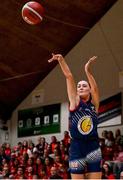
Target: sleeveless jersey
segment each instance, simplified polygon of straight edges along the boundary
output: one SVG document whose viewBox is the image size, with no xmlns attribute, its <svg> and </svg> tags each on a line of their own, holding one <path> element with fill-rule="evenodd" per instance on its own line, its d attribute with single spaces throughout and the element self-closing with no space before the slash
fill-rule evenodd
<svg viewBox="0 0 123 180">
<path fill-rule="evenodd" d="M 80 102 L 78 106 L 74 111 L 70 111 L 69 114 L 69 128 L 71 137 L 77 139 L 90 140 L 94 138 L 98 138 L 97 127 L 98 121 L 97 114 L 95 110 L 95 106 L 90 102 L 92 101 L 84 102 L 81 99 Z"/>
</svg>

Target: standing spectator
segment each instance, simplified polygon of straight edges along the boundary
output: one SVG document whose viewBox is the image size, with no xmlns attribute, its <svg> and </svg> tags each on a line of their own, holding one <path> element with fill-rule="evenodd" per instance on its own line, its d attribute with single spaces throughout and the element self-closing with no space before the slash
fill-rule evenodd
<svg viewBox="0 0 123 180">
<path fill-rule="evenodd" d="M 103 131 L 102 132 L 102 140 L 103 138 L 106 146 L 108 139 L 108 132 L 109 131 L 105 130 Z"/>
<path fill-rule="evenodd" d="M 28 145 L 28 141 L 24 140 L 22 144 L 22 154 L 25 153 L 27 153 Z"/>
<path fill-rule="evenodd" d="M 2 164 L 2 160 L 5 159 L 6 159 L 6 155 L 3 147 L 1 145 L 0 152 L 0 167 Z"/>
<path fill-rule="evenodd" d="M 5 154 L 7 159 L 10 160 L 11 156 L 11 151 L 10 144 L 8 143 L 6 143 L 5 148 Z"/>
<path fill-rule="evenodd" d="M 108 139 L 106 145 L 106 146 L 110 146 L 111 147 L 112 146 L 113 147 L 115 143 L 115 139 L 112 131 L 108 131 L 107 138 Z"/>
<path fill-rule="evenodd" d="M 44 153 L 45 143 L 45 138 L 43 137 L 39 137 L 38 140 L 38 145 L 37 143 L 36 147 L 40 156 L 41 157 L 42 157 Z"/>
<path fill-rule="evenodd" d="M 33 153 L 34 145 L 35 144 L 31 143 L 28 145 L 27 152 L 28 156 L 31 157 L 33 156 Z"/>
<path fill-rule="evenodd" d="M 120 129 L 116 129 L 115 134 L 115 145 L 119 145 L 120 143 L 121 136 L 121 132 Z"/>
<path fill-rule="evenodd" d="M 67 147 L 68 147 L 70 143 L 70 139 L 69 132 L 68 131 L 64 131 L 64 136 L 63 140 L 62 140 L 64 145 Z"/>
<path fill-rule="evenodd" d="M 56 136 L 51 136 L 51 143 L 50 144 L 52 153 L 54 153 L 54 149 L 58 148 L 59 146 L 59 144 L 57 140 Z"/>
<path fill-rule="evenodd" d="M 14 147 L 15 150 L 18 150 L 18 154 L 21 154 L 22 156 L 23 150 L 23 146 L 22 142 L 18 142 L 17 146 Z"/>
</svg>

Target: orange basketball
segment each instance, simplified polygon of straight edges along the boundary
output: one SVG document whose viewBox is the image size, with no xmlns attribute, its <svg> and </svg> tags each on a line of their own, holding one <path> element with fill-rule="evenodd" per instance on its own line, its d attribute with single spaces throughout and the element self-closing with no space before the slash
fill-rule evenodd
<svg viewBox="0 0 123 180">
<path fill-rule="evenodd" d="M 22 11 L 22 16 L 25 22 L 29 23 L 27 24 L 35 25 L 41 23 L 42 19 L 43 21 L 44 10 L 43 6 L 39 3 L 34 1 L 29 1 L 31 2 L 28 2 L 23 6 Z"/>
</svg>

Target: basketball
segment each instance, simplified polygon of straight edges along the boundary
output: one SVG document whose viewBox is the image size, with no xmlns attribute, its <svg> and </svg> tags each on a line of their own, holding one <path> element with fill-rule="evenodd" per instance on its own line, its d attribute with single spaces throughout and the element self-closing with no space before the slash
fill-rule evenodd
<svg viewBox="0 0 123 180">
<path fill-rule="evenodd" d="M 29 1 L 31 2 L 28 2 L 23 6 L 22 11 L 22 17 L 26 23 L 30 24 L 31 25 L 35 25 L 41 23 L 42 19 L 43 21 L 44 10 L 43 6 L 39 3 L 34 1 Z"/>
</svg>

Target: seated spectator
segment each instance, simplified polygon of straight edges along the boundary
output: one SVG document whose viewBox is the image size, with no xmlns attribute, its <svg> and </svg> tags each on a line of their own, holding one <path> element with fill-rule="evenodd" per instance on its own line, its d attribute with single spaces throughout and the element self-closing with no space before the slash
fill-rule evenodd
<svg viewBox="0 0 123 180">
<path fill-rule="evenodd" d="M 112 161 L 114 156 L 114 150 L 113 146 L 105 146 L 105 148 L 103 150 L 103 157 L 104 161 Z"/>
<path fill-rule="evenodd" d="M 44 168 L 46 173 L 49 178 L 51 174 L 50 171 L 51 173 L 51 168 L 53 165 L 53 159 L 49 158 L 51 157 L 46 157 L 44 163 Z"/>
<path fill-rule="evenodd" d="M 69 154 L 67 152 L 64 157 L 63 163 L 66 168 L 69 168 Z"/>
<path fill-rule="evenodd" d="M 123 171 L 121 171 L 120 176 L 120 180 L 123 180 Z"/>
<path fill-rule="evenodd" d="M 34 158 L 30 158 L 27 160 L 27 164 L 25 169 L 25 173 L 27 173 L 28 169 L 29 166 L 30 168 L 30 165 L 33 169 L 34 175 L 36 172 L 36 162 L 34 162 Z"/>
<path fill-rule="evenodd" d="M 63 178 L 58 174 L 58 171 L 56 167 L 52 166 L 51 169 L 51 174 L 50 179 L 58 179 L 56 180 L 61 179 Z"/>
<path fill-rule="evenodd" d="M 13 161 L 13 164 L 12 162 L 11 167 L 16 168 L 17 169 L 19 165 L 20 162 L 19 161 L 16 157 Z"/>
<path fill-rule="evenodd" d="M 46 180 L 44 179 L 49 179 L 48 175 L 46 173 L 44 168 L 42 169 L 40 169 L 40 171 L 38 175 L 39 177 L 39 179 Z"/>
<path fill-rule="evenodd" d="M 24 168 L 21 166 L 19 166 L 17 170 L 17 175 L 16 173 L 15 179 L 26 179 L 25 175 L 24 174 Z"/>
<path fill-rule="evenodd" d="M 40 158 L 44 161 L 46 157 L 49 157 L 49 153 L 48 149 L 44 149 L 44 153 L 42 157 Z"/>
<path fill-rule="evenodd" d="M 58 153 L 56 156 L 55 154 L 54 161 L 54 165 L 52 166 L 58 167 L 56 168 L 60 170 L 60 168 L 61 168 L 63 163 L 60 155 Z"/>
<path fill-rule="evenodd" d="M 118 147 L 119 152 L 117 157 L 116 160 L 120 162 L 123 162 L 123 148 L 120 144 Z"/>
<path fill-rule="evenodd" d="M 113 170 L 111 164 L 109 162 L 105 162 L 102 167 L 102 179 L 115 179 L 115 175 L 113 174 Z"/>
<path fill-rule="evenodd" d="M 105 156 L 105 148 L 106 150 L 105 139 L 103 138 L 99 138 L 99 142 L 102 154 L 102 159 L 104 160 L 105 159 L 104 154 Z"/>
<path fill-rule="evenodd" d="M 1 170 L 6 166 L 10 165 L 9 164 L 8 160 L 6 158 L 2 159 L 2 160 L 1 164 L 2 162 L 1 166 Z"/>
<path fill-rule="evenodd" d="M 18 157 L 18 158 L 20 165 L 25 167 L 27 163 L 28 158 L 29 158 L 27 153 L 26 152 L 22 152 L 24 153 Z"/>
<path fill-rule="evenodd" d="M 43 166 L 42 161 L 40 157 L 37 157 L 35 165 L 36 165 L 36 169 L 35 173 L 39 174 L 41 169 L 42 169 Z"/>
<path fill-rule="evenodd" d="M 67 169 L 63 164 L 59 170 L 59 175 L 64 179 L 70 179 L 70 177 L 68 173 Z"/>
<path fill-rule="evenodd" d="M 123 148 L 120 144 L 118 147 L 118 151 L 119 151 L 117 154 L 117 155 L 114 160 L 113 170 L 116 177 L 117 178 L 119 179 L 120 175 L 120 172 L 123 171 Z"/>
<path fill-rule="evenodd" d="M 14 179 L 17 173 L 17 168 L 13 167 L 10 166 L 10 177 L 8 178 Z"/>
<path fill-rule="evenodd" d="M 53 160 L 55 157 L 55 156 L 60 155 L 61 157 L 61 152 L 59 147 L 55 147 L 57 148 L 54 148 L 54 152 L 51 154 L 49 154 L 49 158 L 50 156 Z"/>
<path fill-rule="evenodd" d="M 60 142 L 60 148 L 62 160 L 64 160 L 65 156 L 65 155 L 68 151 L 66 149 L 64 144 Z"/>
<path fill-rule="evenodd" d="M 3 179 L 8 179 L 10 174 L 9 166 L 7 164 L 5 165 L 4 166 L 2 170 L 2 173 Z"/>
<path fill-rule="evenodd" d="M 26 179 L 33 179 L 33 173 L 34 175 L 33 171 L 33 167 L 31 166 L 30 165 L 27 169 L 27 171 L 25 175 Z"/>
<path fill-rule="evenodd" d="M 39 156 L 38 151 L 34 151 L 32 155 L 32 156 L 34 163 L 35 165 L 37 160 L 37 159 Z"/>
<path fill-rule="evenodd" d="M 33 179 L 39 179 L 39 176 L 36 174 L 34 174 L 32 178 Z"/>
</svg>

